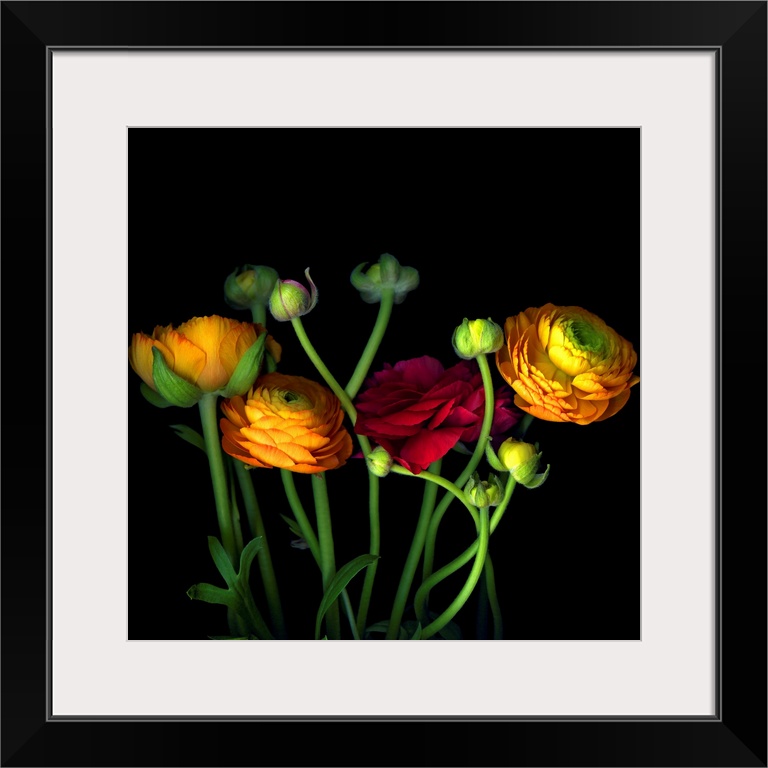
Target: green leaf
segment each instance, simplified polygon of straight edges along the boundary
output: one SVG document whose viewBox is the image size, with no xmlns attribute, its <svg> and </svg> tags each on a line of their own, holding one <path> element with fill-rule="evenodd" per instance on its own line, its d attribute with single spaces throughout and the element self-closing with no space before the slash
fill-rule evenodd
<svg viewBox="0 0 768 768">
<path fill-rule="evenodd" d="M 168 367 L 162 354 L 158 348 L 153 345 L 152 349 L 153 359 L 153 381 L 160 395 L 171 404 L 181 407 L 191 407 L 199 401 L 203 394 L 198 387 L 182 378 Z"/>
<path fill-rule="evenodd" d="M 209 550 L 219 572 L 225 581 L 229 588 L 233 588 L 237 578 L 228 555 L 219 541 L 216 537 L 210 536 L 208 538 Z"/>
<path fill-rule="evenodd" d="M 339 569 L 329 585 L 324 595 L 319 607 L 316 620 L 315 635 L 316 641 L 320 636 L 320 629 L 323 617 L 327 611 L 335 601 L 353 577 L 362 569 L 379 559 L 378 555 L 366 554 L 357 557 Z"/>
<path fill-rule="evenodd" d="M 227 398 L 246 393 L 258 376 L 263 359 L 267 335 L 266 333 L 262 333 L 241 358 L 222 395 Z"/>
<path fill-rule="evenodd" d="M 162 408 L 172 407 L 172 404 L 166 400 L 157 392 L 150 387 L 144 382 L 142 381 L 140 385 L 140 392 L 149 403 L 157 407 Z"/>
<path fill-rule="evenodd" d="M 259 536 L 250 540 L 241 553 L 239 571 L 237 577 L 237 581 L 241 587 L 249 588 L 249 580 L 250 570 L 254 559 L 263 546 L 263 538 Z"/>
<path fill-rule="evenodd" d="M 420 640 L 422 636 L 422 628 L 420 622 L 418 622 L 414 632 L 410 639 L 413 640 Z"/>
<path fill-rule="evenodd" d="M 303 534 L 297 522 L 293 519 L 285 515 L 280 515 L 282 519 L 287 523 L 289 528 L 292 533 L 300 538 L 303 538 Z"/>
<path fill-rule="evenodd" d="M 198 600 L 209 603 L 226 605 L 236 611 L 239 606 L 239 599 L 237 595 L 230 590 L 226 590 L 207 583 L 202 583 L 191 586 L 186 595 L 191 599 Z"/>
<path fill-rule="evenodd" d="M 170 426 L 179 437 L 206 453 L 204 438 L 196 431 L 186 425 L 180 424 Z"/>
</svg>

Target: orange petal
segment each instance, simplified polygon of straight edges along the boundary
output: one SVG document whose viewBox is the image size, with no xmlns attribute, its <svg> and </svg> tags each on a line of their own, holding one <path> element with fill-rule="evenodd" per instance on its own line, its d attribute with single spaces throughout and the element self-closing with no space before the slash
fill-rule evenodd
<svg viewBox="0 0 768 768">
<path fill-rule="evenodd" d="M 162 341 L 155 342 L 157 346 L 163 350 L 163 343 L 172 356 L 172 360 L 169 364 L 175 373 L 191 383 L 197 384 L 206 364 L 206 357 L 205 352 L 177 331 L 171 330 L 164 334 Z"/>
<path fill-rule="evenodd" d="M 156 391 L 152 376 L 153 362 L 152 348 L 154 344 L 153 340 L 145 334 L 141 333 L 137 333 L 132 336 L 132 340 L 129 350 L 129 362 L 132 368 L 150 388 Z M 167 359 L 166 360 L 170 365 L 172 361 Z"/>
<path fill-rule="evenodd" d="M 601 421 L 617 413 L 628 401 L 630 394 L 630 390 L 627 389 L 616 397 L 610 400 L 606 401 L 606 407 L 603 413 L 594 421 Z"/>
</svg>

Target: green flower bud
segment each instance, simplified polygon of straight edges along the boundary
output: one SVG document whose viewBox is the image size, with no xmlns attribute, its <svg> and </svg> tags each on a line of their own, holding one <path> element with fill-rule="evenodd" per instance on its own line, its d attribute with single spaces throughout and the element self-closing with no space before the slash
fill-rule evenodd
<svg viewBox="0 0 768 768">
<path fill-rule="evenodd" d="M 224 288 L 225 300 L 231 307 L 238 309 L 249 309 L 256 305 L 267 306 L 269 302 L 271 294 L 278 279 L 278 272 L 271 267 L 246 264 L 232 272 L 226 279 Z"/>
<path fill-rule="evenodd" d="M 497 452 L 498 458 L 518 483 L 528 488 L 535 488 L 542 484 L 549 474 L 549 464 L 544 473 L 537 474 L 542 454 L 538 450 L 538 446 L 516 440 L 510 437 L 502 443 Z"/>
<path fill-rule="evenodd" d="M 309 267 L 304 271 L 311 288 L 311 292 L 295 280 L 277 280 L 269 300 L 269 309 L 274 319 L 281 322 L 291 320 L 309 313 L 317 305 L 318 291 L 309 274 Z"/>
<path fill-rule="evenodd" d="M 384 477 L 389 474 L 393 463 L 391 455 L 381 446 L 376 446 L 366 457 L 367 465 L 372 474 L 378 477 Z"/>
<path fill-rule="evenodd" d="M 504 345 L 504 336 L 502 328 L 490 319 L 486 320 L 478 319 L 470 321 L 465 317 L 462 324 L 455 329 L 452 339 L 452 345 L 457 355 L 463 359 L 473 359 L 484 354 L 494 353 Z"/>
<path fill-rule="evenodd" d="M 396 258 L 390 254 L 386 253 L 381 255 L 378 262 L 365 270 L 367 262 L 363 262 L 354 269 L 350 277 L 351 283 L 360 293 L 363 300 L 367 303 L 371 304 L 380 302 L 383 288 L 389 288 L 394 289 L 394 303 L 399 304 L 404 301 L 407 293 L 415 289 L 419 283 L 419 273 L 415 268 L 401 266 Z"/>
<path fill-rule="evenodd" d="M 496 506 L 501 502 L 503 495 L 503 488 L 501 483 L 497 476 L 491 474 L 487 481 L 480 481 L 478 472 L 475 472 L 465 486 L 464 491 L 471 503 L 478 507 L 485 507 Z"/>
</svg>

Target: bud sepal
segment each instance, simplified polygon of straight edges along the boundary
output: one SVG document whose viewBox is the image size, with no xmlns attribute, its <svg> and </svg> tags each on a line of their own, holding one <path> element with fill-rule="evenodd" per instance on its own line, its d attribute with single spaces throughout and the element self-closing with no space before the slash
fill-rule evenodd
<svg viewBox="0 0 768 768">
<path fill-rule="evenodd" d="M 172 405 L 186 408 L 197 404 L 204 394 L 200 388 L 181 377 L 168 367 L 162 353 L 157 347 L 153 345 L 152 350 L 153 359 L 152 374 L 153 381 L 158 392 L 163 399 Z"/>
<path fill-rule="evenodd" d="M 530 489 L 538 487 L 547 479 L 550 469 L 549 464 L 543 473 L 538 473 L 542 453 L 538 451 L 538 444 L 532 444 L 517 440 L 513 438 L 509 438 L 502 443 L 498 450 L 497 457 L 499 462 L 511 475 L 517 483 Z"/>
<path fill-rule="evenodd" d="M 381 446 L 376 446 L 366 457 L 366 461 L 369 471 L 374 475 L 381 478 L 387 476 L 390 472 L 393 463 L 393 459 L 389 452 Z"/>
<path fill-rule="evenodd" d="M 504 494 L 504 490 L 498 477 L 494 474 L 490 474 L 487 481 L 480 480 L 479 473 L 474 472 L 464 487 L 464 492 L 471 504 L 479 508 L 495 506 L 499 506 Z"/>
<path fill-rule="evenodd" d="M 400 265 L 399 261 L 390 254 L 386 253 L 381 255 L 378 262 L 372 265 L 366 270 L 367 262 L 363 262 L 356 267 L 351 274 L 350 281 L 359 292 L 364 302 L 371 304 L 380 302 L 384 288 L 393 289 L 394 293 L 394 304 L 400 304 L 404 301 L 407 294 L 419 286 L 419 272 L 414 268 Z"/>
</svg>

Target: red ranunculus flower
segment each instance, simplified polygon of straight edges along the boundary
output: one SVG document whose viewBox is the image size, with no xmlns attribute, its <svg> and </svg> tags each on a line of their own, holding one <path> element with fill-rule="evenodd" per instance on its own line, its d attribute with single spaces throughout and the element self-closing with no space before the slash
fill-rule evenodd
<svg viewBox="0 0 768 768">
<path fill-rule="evenodd" d="M 436 358 L 425 356 L 386 365 L 383 370 L 372 375 L 356 401 L 357 417 L 354 432 L 372 438 L 390 453 L 394 460 L 417 475 L 433 462 L 444 456 L 459 442 L 473 442 L 479 438 L 484 410 L 484 394 L 481 375 L 476 360 L 463 360 L 446 370 Z M 492 436 L 505 434 L 523 415 L 512 403 L 512 399 L 503 387 L 496 396 Z"/>
</svg>

